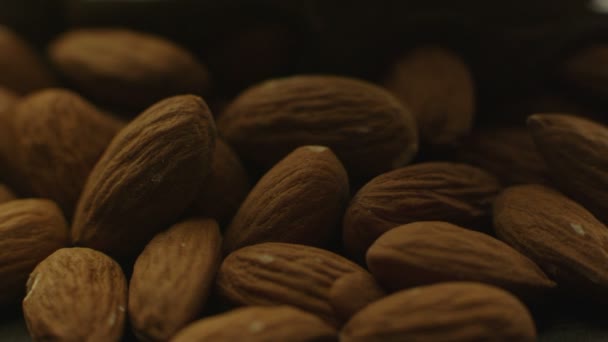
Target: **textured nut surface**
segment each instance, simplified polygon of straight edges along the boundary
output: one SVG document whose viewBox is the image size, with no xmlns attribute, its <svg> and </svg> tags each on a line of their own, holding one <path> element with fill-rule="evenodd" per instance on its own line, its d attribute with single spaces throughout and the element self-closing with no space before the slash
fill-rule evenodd
<svg viewBox="0 0 608 342">
<path fill-rule="evenodd" d="M 166 99 L 147 109 L 118 133 L 91 172 L 77 206 L 72 229 L 72 239 L 76 244 L 97 249 L 119 258 L 134 256 L 161 229 L 165 228 L 177 219 L 191 204 L 200 190 L 205 175 L 209 172 L 216 134 L 213 120 L 208 108 L 200 97 L 185 95 Z"/>
<path fill-rule="evenodd" d="M 264 342 L 279 341 L 310 342 L 326 342 L 337 341 L 337 332 L 329 325 L 313 315 L 292 307 L 283 306 L 275 307 L 250 307 L 238 309 L 227 313 L 203 319 L 192 324 L 180 332 L 171 342 L 214 341 L 220 342 L 239 341 Z"/>
<path fill-rule="evenodd" d="M 189 219 L 173 226 L 168 230 L 157 235 L 153 238 L 136 261 L 129 286 L 128 310 L 131 324 L 137 336 L 146 341 L 166 341 L 186 325 L 193 321 L 202 310 L 209 294 L 216 272 L 221 260 L 221 236 L 217 223 L 209 219 Z"/>
<path fill-rule="evenodd" d="M 556 114 L 535 114 L 528 118 L 528 126 L 536 144 L 550 169 L 550 175 L 556 185 L 567 194 L 579 202 L 605 223 L 608 223 L 608 127 L 583 118 L 570 115 Z"/>
<path fill-rule="evenodd" d="M 127 301 L 127 284 L 123 273 L 119 265 L 106 255 L 88 248 L 63 248 L 52 254 L 37 266 L 31 274 L 27 284 L 27 295 L 23 301 L 23 311 L 30 335 L 36 341 L 120 341 L 123 334 Z"/>
<path fill-rule="evenodd" d="M 346 322 L 356 313 L 369 304 L 385 296 L 385 291 L 381 288 L 372 275 L 366 272 L 353 272 L 345 275 L 337 279 L 330 288 L 329 297 L 329 301 L 337 316 L 340 320 Z"/>
<path fill-rule="evenodd" d="M 11 190 L 5 185 L 4 184 L 0 184 L 0 204 L 16 199 L 16 197 L 12 190 Z"/>
<path fill-rule="evenodd" d="M 528 299 L 540 295 L 555 285 L 535 263 L 505 243 L 485 234 L 456 226 L 446 222 L 428 221 L 408 224 L 394 228 L 377 239 L 367 252 L 367 264 L 372 274 L 385 287 L 394 290 L 398 290 L 416 286 L 449 281 L 472 281 L 485 283 L 497 286 Z"/>
<path fill-rule="evenodd" d="M 369 305 L 353 317 L 344 327 L 340 336 L 340 341 L 348 342 L 403 341 L 513 341 L 531 342 L 536 341 L 536 331 L 534 323 L 527 309 L 514 297 L 501 289 L 477 283 L 455 282 L 420 287 L 395 293 Z"/>
<path fill-rule="evenodd" d="M 263 176 L 251 191 L 237 212 L 225 233 L 224 246 L 225 251 L 230 252 L 241 247 L 257 243 L 272 241 L 322 246 L 326 245 L 336 232 L 349 196 L 348 176 L 343 166 L 330 149 L 322 146 L 305 146 L 297 149 L 288 155 Z"/>
<path fill-rule="evenodd" d="M 345 214 L 343 224 L 343 237 L 345 246 L 350 255 L 358 259 L 363 259 L 367 248 L 383 233 L 397 226 L 417 221 L 440 220 L 472 228 L 483 228 L 486 218 L 489 224 L 492 200 L 499 190 L 499 185 L 496 179 L 483 170 L 464 164 L 441 162 L 429 162 L 410 166 L 389 172 L 376 177 L 359 190 L 352 200 Z"/>
<path fill-rule="evenodd" d="M 242 158 L 254 168 L 268 169 L 287 154 L 302 145 L 322 145 L 331 148 L 344 164 L 352 181 L 363 181 L 381 173 L 403 165 L 410 161 L 416 153 L 418 146 L 417 129 L 412 115 L 388 91 L 366 82 L 348 78 L 332 76 L 295 76 L 263 82 L 245 91 L 231 103 L 218 120 L 218 129 Z"/>
<path fill-rule="evenodd" d="M 200 94 L 207 88 L 208 76 L 206 68 L 197 61 L 189 52 L 175 44 L 158 36 L 121 29 L 106 29 L 81 29 L 68 32 L 57 38 L 49 47 L 50 59 L 63 75 L 79 89 L 96 100 L 113 105 L 140 110 L 166 97 L 188 93 Z"/>
<path fill-rule="evenodd" d="M 23 297 L 28 276 L 38 263 L 56 250 L 65 247 L 69 242 L 69 235 L 66 221 L 57 205 L 49 200 L 35 199 L 16 200 L 0 204 L 0 280 L 0 304 L 11 303 L 18 303 Z"/>
</svg>

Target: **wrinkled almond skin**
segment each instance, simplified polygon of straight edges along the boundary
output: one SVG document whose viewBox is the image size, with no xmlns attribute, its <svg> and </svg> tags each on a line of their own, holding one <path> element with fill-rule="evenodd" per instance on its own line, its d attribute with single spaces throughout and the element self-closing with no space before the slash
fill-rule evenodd
<svg viewBox="0 0 608 342">
<path fill-rule="evenodd" d="M 339 325 L 340 320 L 329 298 L 331 288 L 336 281 L 346 275 L 353 273 L 367 273 L 364 269 L 345 258 L 323 249 L 302 245 L 269 242 L 246 247 L 229 254 L 223 262 L 218 272 L 217 279 L 217 285 L 220 296 L 229 302 L 236 305 L 290 305 L 312 313 L 320 317 L 334 326 Z"/>
<path fill-rule="evenodd" d="M 352 316 L 370 303 L 380 299 L 386 295 L 385 291 L 381 288 L 372 275 L 366 272 L 353 272 L 339 278 L 335 281 L 330 289 L 329 296 L 330 303 L 339 319 L 344 322 L 348 321 Z"/>
<path fill-rule="evenodd" d="M 575 52 L 559 64 L 560 69 L 556 72 L 563 80 L 575 88 L 588 94 L 604 97 L 608 95 L 608 45 L 600 43 L 596 43 L 585 47 Z"/>
<path fill-rule="evenodd" d="M 412 287 L 450 281 L 468 281 L 481 282 L 500 287 L 525 299 L 530 299 L 538 296 L 556 286 L 535 263 L 508 245 L 486 234 L 459 227 L 446 222 L 434 221 L 412 223 L 397 227 L 387 232 L 377 239 L 367 252 L 366 258 L 368 267 L 373 275 L 384 287 L 394 290 L 399 290 Z"/>
<path fill-rule="evenodd" d="M 535 142 L 550 169 L 550 175 L 557 187 L 584 206 L 603 222 L 608 224 L 608 127 L 586 119 L 570 115 L 558 114 L 535 114 L 528 118 L 528 126 Z"/>
<path fill-rule="evenodd" d="M 383 85 L 404 103 L 413 113 L 418 126 L 421 143 L 433 146 L 442 146 L 455 144 L 471 131 L 475 109 L 475 92 L 472 77 L 466 65 L 456 54 L 445 48 L 434 46 L 425 46 L 414 49 L 399 59 L 392 69 Z"/>
<path fill-rule="evenodd" d="M 69 235 L 66 221 L 57 205 L 51 201 L 40 199 L 28 199 L 26 200 L 16 200 L 0 204 L 0 280 L 0 304 L 16 304 L 23 298 L 27 279 L 30 273 L 36 266 L 40 262 L 56 250 L 65 247 L 69 244 Z"/>
<path fill-rule="evenodd" d="M 305 145 L 321 145 L 331 148 L 344 164 L 353 182 L 361 182 L 387 171 L 404 165 L 414 157 L 418 148 L 417 128 L 412 114 L 387 91 L 370 83 L 349 78 L 333 76 L 293 76 L 264 82 L 246 90 L 232 102 L 218 120 L 218 129 L 246 163 L 256 170 L 267 170 L 297 147 Z"/>
<path fill-rule="evenodd" d="M 44 88 L 53 86 L 55 82 L 50 72 L 43 63 L 42 60 L 31 46 L 14 32 L 4 26 L 0 25 L 0 51 L 3 51 L 0 55 L 0 85 L 8 88 L 20 94 L 24 94 Z"/>
<path fill-rule="evenodd" d="M 111 140 L 123 125 L 120 121 L 103 114 L 76 93 L 62 89 L 48 89 L 33 93 L 21 99 L 12 110 L 10 121 L 13 135 L 10 170 L 15 173 L 14 178 L 17 182 L 16 187 L 26 196 L 48 198 L 54 200 L 63 210 L 67 217 L 71 217 L 75 206 L 89 174 Z"/>
<path fill-rule="evenodd" d="M 509 293 L 495 287 L 477 283 L 459 282 L 450 282 L 434 285 L 424 286 L 398 292 L 371 304 L 354 316 L 344 327 L 340 335 L 340 341 L 347 342 L 422 341 L 486 341 L 507 342 L 512 341 L 531 342 L 536 341 L 536 330 L 533 320 L 525 306 Z"/>
<path fill-rule="evenodd" d="M 553 189 L 539 185 L 521 185 L 508 188 L 498 196 L 494 205 L 494 226 L 498 237 L 534 261 L 561 287 L 581 293 L 605 293 L 608 288 L 608 270 L 605 266 L 608 262 L 608 228 L 600 222 L 589 212 L 581 206 Z"/>
<path fill-rule="evenodd" d="M 264 175 L 251 191 L 237 212 L 225 233 L 224 250 L 230 252 L 242 247 L 262 242 L 276 241 L 325 247 L 338 230 L 339 224 L 349 197 L 349 187 L 348 176 L 343 166 L 330 149 L 322 146 L 305 146 L 297 149 L 288 155 Z"/>
<path fill-rule="evenodd" d="M 23 311 L 30 335 L 34 341 L 77 341 L 104 342 L 120 341 L 123 334 L 127 301 L 127 283 L 120 266 L 106 255 L 88 248 L 63 248 L 52 254 L 37 266 L 31 274 L 27 284 L 27 295 L 23 301 Z"/>
<path fill-rule="evenodd" d="M 287 341 L 300 342 L 329 342 L 338 341 L 337 330 L 313 315 L 289 306 L 264 307 L 254 306 L 234 310 L 223 314 L 203 319 L 192 324 L 180 332 L 171 342 L 201 342 L 205 341 L 224 342 L 240 341 L 257 342 Z"/>
<path fill-rule="evenodd" d="M 441 162 L 430 162 L 410 166 L 389 172 L 376 177 L 359 190 L 351 201 L 343 220 L 343 240 L 347 252 L 356 259 L 363 260 L 367 249 L 383 233 L 397 226 L 418 221 L 445 221 L 469 228 L 483 228 L 486 220 L 490 221 L 492 201 L 500 188 L 497 179 L 480 169 L 464 164 Z"/>
<path fill-rule="evenodd" d="M 157 232 L 174 222 L 191 204 L 199 192 L 205 176 L 210 169 L 216 134 L 213 119 L 207 106 L 201 98 L 189 94 L 166 99 L 147 109 L 118 133 L 91 172 L 77 206 L 72 227 L 72 238 L 75 244 L 100 250 L 118 259 L 134 257 Z"/>
<path fill-rule="evenodd" d="M 222 225 L 227 225 L 247 195 L 250 189 L 250 185 L 248 175 L 239 158 L 229 145 L 218 137 L 216 141 L 211 170 L 204 182 L 201 192 L 197 197 L 190 212 L 195 216 L 215 218 Z"/>
<path fill-rule="evenodd" d="M 136 335 L 143 341 L 166 341 L 185 326 L 194 320 L 203 309 L 215 277 L 216 272 L 221 260 L 221 237 L 218 225 L 213 219 L 197 219 L 183 221 L 160 233 L 153 238 L 136 261 L 129 286 L 128 312 L 131 324 Z"/>
<path fill-rule="evenodd" d="M 0 204 L 16 199 L 16 196 L 13 191 L 3 184 L 0 184 Z"/>
<path fill-rule="evenodd" d="M 49 54 L 51 61 L 64 77 L 72 83 L 81 91 L 97 101 L 122 108 L 141 110 L 166 97 L 187 93 L 200 94 L 205 91 L 208 85 L 208 71 L 187 50 L 163 38 L 149 34 L 122 29 L 81 29 L 68 32 L 57 38 L 49 47 Z"/>
</svg>

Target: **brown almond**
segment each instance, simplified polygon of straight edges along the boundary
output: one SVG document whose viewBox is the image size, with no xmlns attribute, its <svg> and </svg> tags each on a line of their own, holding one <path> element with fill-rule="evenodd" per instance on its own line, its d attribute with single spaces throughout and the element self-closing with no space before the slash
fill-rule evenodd
<svg viewBox="0 0 608 342">
<path fill-rule="evenodd" d="M 124 29 L 96 28 L 74 30 L 63 34 L 49 45 L 49 55 L 52 63 L 63 75 L 81 91 L 97 101 L 127 109 L 141 110 L 166 97 L 187 93 L 202 94 L 208 86 L 208 71 L 193 55 L 183 48 L 159 36 Z"/>
<path fill-rule="evenodd" d="M 4 112 L 6 110 L 14 103 L 18 100 L 18 94 L 11 90 L 5 87 L 1 86 L 0 87 L 0 113 Z"/>
<path fill-rule="evenodd" d="M 408 163 L 416 154 L 418 147 L 417 129 L 411 113 L 400 104 L 398 100 L 387 91 L 370 83 L 350 78 L 331 76 L 293 76 L 264 82 L 246 90 L 235 99 L 218 119 L 218 128 L 227 141 L 251 168 L 264 171 L 268 169 L 296 148 L 305 145 L 321 145 L 331 148 L 344 164 L 353 182 L 361 182 L 387 171 Z"/>
<path fill-rule="evenodd" d="M 486 221 L 489 226 L 492 202 L 499 189 L 498 181 L 491 175 L 480 169 L 464 164 L 441 162 L 430 162 L 410 166 L 389 172 L 376 177 L 359 190 L 352 200 L 346 212 L 343 223 L 343 234 L 344 244 L 349 254 L 359 260 L 363 260 L 367 249 L 383 233 L 397 226 L 418 221 L 444 221 L 472 228 L 484 228 Z"/>
<path fill-rule="evenodd" d="M 521 185 L 508 188 L 497 197 L 494 207 L 494 224 L 497 236 L 534 261 L 560 286 L 580 293 L 600 291 L 605 294 L 608 287 L 608 270 L 605 266 L 608 262 L 608 228 L 600 222 L 589 212 L 580 205 L 554 190 L 540 185 Z"/>
<path fill-rule="evenodd" d="M 557 187 L 583 205 L 604 223 L 608 223 L 608 127 L 589 120 L 571 115 L 559 114 L 536 114 L 529 117 L 528 126 L 536 144 L 550 169 L 550 175 Z"/>
<path fill-rule="evenodd" d="M 155 236 L 136 260 L 129 287 L 128 311 L 131 324 L 135 333 L 142 341 L 166 341 L 185 326 L 196 319 L 204 306 L 215 278 L 215 274 L 221 260 L 221 236 L 217 223 L 210 219 L 189 219 L 174 225 L 168 230 Z"/>
<path fill-rule="evenodd" d="M 397 290 L 418 286 L 450 281 L 468 281 L 481 282 L 500 287 L 525 299 L 531 299 L 556 286 L 534 262 L 508 245 L 486 234 L 459 227 L 450 223 L 437 221 L 413 223 L 397 227 L 380 236 L 369 249 L 366 256 L 367 264 L 374 277 L 386 288 Z"/>
<path fill-rule="evenodd" d="M 348 321 L 352 316 L 370 303 L 380 299 L 386 295 L 385 291 L 381 288 L 372 275 L 366 272 L 353 272 L 345 275 L 337 279 L 330 288 L 329 297 L 330 303 L 339 319 L 344 322 Z"/>
<path fill-rule="evenodd" d="M 16 199 L 16 196 L 13 191 L 9 189 L 6 185 L 2 184 L 0 184 L 0 204 Z"/>
<path fill-rule="evenodd" d="M 200 320 L 192 324 L 180 332 L 171 342 L 186 342 L 203 341 L 226 342 L 238 341 L 259 342 L 281 341 L 300 342 L 330 342 L 337 341 L 337 330 L 313 315 L 289 306 L 265 307 L 254 306 L 235 310 L 219 315 Z"/>
<path fill-rule="evenodd" d="M 304 244 L 325 247 L 338 230 L 339 224 L 348 200 L 349 192 L 348 176 L 343 166 L 331 150 L 322 146 L 305 146 L 297 149 L 288 155 L 263 176 L 251 191 L 237 212 L 225 233 L 224 250 L 230 252 L 244 246 L 271 241 Z"/>
<path fill-rule="evenodd" d="M 123 273 L 119 265 L 106 255 L 88 248 L 63 248 L 52 254 L 38 265 L 31 274 L 27 284 L 27 295 L 23 301 L 23 311 L 30 336 L 36 341 L 78 341 L 105 342 L 120 341 L 124 330 L 127 295 L 127 284 Z"/>
<path fill-rule="evenodd" d="M 191 204 L 199 192 L 204 178 L 210 169 L 216 134 L 214 122 L 207 105 L 200 97 L 185 95 L 166 99 L 147 109 L 118 133 L 91 172 L 77 206 L 72 229 L 72 239 L 78 245 L 89 247 L 103 251 L 117 258 L 134 257 L 154 235 L 174 222 Z"/>
<path fill-rule="evenodd" d="M 347 342 L 422 341 L 490 341 L 505 342 L 512 341 L 531 342 L 536 341 L 536 329 L 533 320 L 525 306 L 513 296 L 501 289 L 479 283 L 457 282 L 450 282 L 434 285 L 424 286 L 398 292 L 371 304 L 354 316 L 344 327 L 340 335 L 340 341 Z"/>
<path fill-rule="evenodd" d="M 0 280 L 0 305 L 16 304 L 23 298 L 27 279 L 30 273 L 36 266 L 40 262 L 56 250 L 67 246 L 69 242 L 69 235 L 66 221 L 57 205 L 49 200 L 37 199 L 28 199 L 26 200 L 15 200 L 0 204 Z"/>
</svg>

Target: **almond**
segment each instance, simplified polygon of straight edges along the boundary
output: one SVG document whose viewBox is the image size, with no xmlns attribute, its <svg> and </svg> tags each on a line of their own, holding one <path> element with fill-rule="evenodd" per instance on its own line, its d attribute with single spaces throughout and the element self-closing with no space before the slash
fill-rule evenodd
<svg viewBox="0 0 608 342">
<path fill-rule="evenodd" d="M 294 342 L 328 342 L 337 341 L 337 332 L 332 327 L 313 315 L 289 306 L 265 307 L 254 306 L 235 310 L 219 315 L 203 319 L 192 324 L 178 334 L 171 342 L 209 341 L 220 342 L 244 341 L 253 342 L 287 341 Z"/>
<path fill-rule="evenodd" d="M 198 315 L 202 311 L 214 280 L 216 271 L 221 261 L 221 236 L 217 223 L 209 219 L 189 219 L 173 226 L 168 230 L 155 236 L 136 260 L 129 288 L 128 310 L 131 324 L 137 336 L 146 341 L 166 341 L 186 325 L 195 320 Z"/>
<path fill-rule="evenodd" d="M 356 313 L 369 304 L 385 296 L 385 291 L 381 288 L 372 275 L 366 272 L 355 272 L 344 275 L 335 281 L 330 289 L 329 296 L 329 300 L 338 318 L 342 321 L 347 321 Z"/>
<path fill-rule="evenodd" d="M 487 220 L 489 225 L 492 201 L 499 190 L 499 185 L 496 179 L 483 170 L 464 164 L 441 162 L 429 162 L 410 166 L 389 172 L 376 177 L 359 190 L 352 200 L 345 214 L 343 225 L 343 234 L 344 244 L 349 254 L 359 260 L 363 259 L 368 247 L 383 233 L 397 226 L 413 222 L 435 220 L 448 222 L 472 228 L 483 228 Z"/>
<path fill-rule="evenodd" d="M 434 285 L 424 286 L 398 292 L 371 304 L 354 316 L 344 327 L 340 335 L 340 341 L 347 342 L 416 341 L 510 341 L 532 342 L 536 340 L 536 330 L 533 320 L 525 306 L 513 296 L 503 290 L 483 284 L 462 282 L 451 282 Z"/>
<path fill-rule="evenodd" d="M 0 204 L 16 199 L 16 197 L 14 193 L 5 185 L 4 184 L 0 184 Z"/>
<path fill-rule="evenodd" d="M 536 144 L 550 169 L 550 175 L 557 186 L 566 193 L 584 206 L 605 223 L 608 223 L 608 127 L 586 119 L 570 115 L 558 114 L 536 114 L 529 117 L 528 126 Z"/>
<path fill-rule="evenodd" d="M 86 248 L 63 248 L 52 254 L 38 265 L 31 274 L 27 284 L 27 295 L 23 301 L 23 311 L 30 335 L 36 341 L 120 341 L 124 329 L 127 294 L 127 285 L 123 272 L 117 263 L 102 253 Z"/>
<path fill-rule="evenodd" d="M 66 221 L 57 205 L 48 200 L 36 199 L 29 199 L 25 200 L 15 200 L 0 204 L 0 280 L 0 304 L 11 304 L 18 303 L 24 296 L 25 285 L 29 274 L 36 266 L 40 262 L 55 251 L 68 245 L 69 241 L 69 235 Z"/>
<path fill-rule="evenodd" d="M 11 180 L 12 174 L 9 169 L 9 163 L 10 165 L 9 156 L 12 151 L 12 141 L 14 140 L 12 136 L 11 125 L 12 111 L 9 110 L 19 99 L 18 95 L 14 92 L 4 87 L 0 86 L 0 181 L 11 183 L 15 182 Z"/>
<path fill-rule="evenodd" d="M 254 169 L 266 170 L 301 145 L 322 145 L 331 148 L 344 164 L 352 181 L 360 182 L 407 163 L 413 158 L 417 151 L 418 142 L 416 125 L 413 116 L 388 91 L 369 83 L 349 78 L 333 76 L 306 76 L 302 75 L 266 81 L 246 90 L 233 101 L 218 120 L 218 129 L 248 165 Z"/>
<path fill-rule="evenodd" d="M 185 95 L 166 99 L 152 106 L 125 127 L 116 135 L 91 172 L 77 206 L 72 229 L 72 239 L 76 244 L 100 250 L 118 258 L 133 258 L 154 235 L 174 222 L 191 204 L 199 192 L 204 178 L 210 169 L 216 134 L 213 119 L 207 106 L 200 97 Z"/>
<path fill-rule="evenodd" d="M 560 286 L 580 293 L 600 291 L 604 294 L 608 288 L 608 270 L 605 266 L 608 262 L 608 229 L 583 207 L 554 190 L 540 185 L 521 185 L 505 189 L 497 198 L 494 207 L 494 224 L 497 236 L 534 261 Z"/>
<path fill-rule="evenodd" d="M 12 104 L 16 102 L 18 98 L 18 94 L 11 90 L 7 88 L 0 86 L 0 113 L 1 113 L 8 109 Z"/>
<path fill-rule="evenodd" d="M 225 233 L 224 250 L 229 252 L 244 246 L 270 241 L 286 242 L 319 246 L 325 246 L 338 230 L 339 224 L 349 197 L 348 177 L 344 168 L 331 150 L 322 146 L 305 146 L 297 149 L 288 155 L 263 176 L 251 191 L 237 212 Z"/>
<path fill-rule="evenodd" d="M 82 29 L 70 31 L 57 38 L 49 47 L 50 59 L 56 68 L 81 91 L 97 101 L 127 109 L 141 110 L 166 97 L 187 93 L 201 94 L 208 86 L 208 73 L 205 67 L 198 62 L 193 55 L 181 47 L 160 37 L 144 33 L 121 29 Z"/>
</svg>

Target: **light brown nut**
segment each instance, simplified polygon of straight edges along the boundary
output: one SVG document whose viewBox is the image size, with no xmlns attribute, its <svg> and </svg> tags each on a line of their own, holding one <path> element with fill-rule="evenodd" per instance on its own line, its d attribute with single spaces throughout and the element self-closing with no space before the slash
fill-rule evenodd
<svg viewBox="0 0 608 342">
<path fill-rule="evenodd" d="M 528 117 L 528 126 L 535 142 L 549 167 L 550 175 L 556 186 L 583 205 L 602 221 L 608 224 L 608 127 L 586 119 L 570 115 L 558 114 L 536 114 Z"/>
<path fill-rule="evenodd" d="M 123 334 L 127 301 L 127 283 L 120 266 L 106 255 L 88 248 L 63 248 L 52 254 L 38 265 L 31 274 L 27 284 L 27 295 L 23 301 L 23 311 L 29 332 L 34 341 L 78 341 L 105 342 L 120 341 Z"/>
<path fill-rule="evenodd" d="M 16 304 L 23 298 L 27 279 L 30 273 L 36 266 L 41 261 L 56 250 L 67 246 L 69 242 L 69 235 L 66 221 L 57 205 L 49 200 L 35 199 L 15 200 L 0 204 L 0 280 L 0 304 Z"/>
<path fill-rule="evenodd" d="M 367 264 L 372 274 L 384 287 L 394 290 L 449 281 L 472 281 L 485 283 L 500 287 L 525 299 L 535 299 L 555 285 L 535 263 L 505 243 L 485 234 L 456 226 L 446 222 L 428 221 L 408 224 L 394 228 L 377 239 L 367 252 Z"/>
<path fill-rule="evenodd" d="M 459 282 L 450 282 L 434 285 L 424 286 L 398 292 L 371 304 L 354 316 L 344 327 L 340 335 L 340 341 L 347 342 L 422 341 L 488 341 L 507 342 L 512 341 L 531 342 L 536 341 L 536 329 L 533 320 L 525 306 L 509 293 L 495 287 L 477 283 Z"/>
<path fill-rule="evenodd" d="M 117 258 L 133 258 L 155 234 L 175 221 L 191 204 L 199 192 L 205 176 L 210 169 L 216 134 L 214 122 L 207 106 L 201 98 L 189 94 L 166 99 L 147 109 L 118 133 L 91 172 L 77 206 L 72 229 L 72 238 L 75 244 L 101 250 Z"/>
<path fill-rule="evenodd" d="M 296 148 L 303 145 L 322 145 L 331 148 L 344 164 L 353 182 L 361 182 L 387 171 L 408 163 L 416 154 L 418 147 L 417 130 L 413 116 L 388 91 L 369 83 L 355 79 L 333 76 L 293 76 L 285 78 L 266 81 L 241 93 L 218 119 L 218 129 L 235 150 L 252 169 L 266 170 Z"/>
<path fill-rule="evenodd" d="M 6 185 L 2 184 L 0 184 L 0 204 L 10 201 L 15 200 L 16 196 L 11 189 L 9 189 Z"/>
<path fill-rule="evenodd" d="M 386 295 L 385 291 L 381 288 L 372 275 L 366 272 L 353 272 L 339 278 L 335 281 L 330 289 L 329 296 L 329 301 L 340 321 L 346 322 L 356 313 L 372 302 L 378 300 Z"/>
<path fill-rule="evenodd" d="M 594 294 L 598 291 L 605 293 L 608 288 L 608 270 L 605 266 L 608 262 L 608 228 L 600 222 L 590 213 L 580 205 L 554 190 L 540 185 L 522 185 L 508 188 L 497 197 L 494 207 L 494 224 L 497 236 L 534 261 L 561 287 L 580 293 Z"/>
<path fill-rule="evenodd" d="M 403 102 L 406 107 L 410 108 L 415 117 L 418 126 L 421 143 L 433 146 L 451 145 L 456 143 L 471 131 L 475 109 L 475 92 L 473 80 L 468 68 L 458 55 L 447 49 L 436 46 L 424 46 L 412 50 L 398 60 L 384 82 L 384 86 Z"/>
<path fill-rule="evenodd" d="M 218 225 L 214 220 L 197 218 L 183 221 L 174 225 L 170 229 L 155 236 L 136 260 L 129 287 L 128 311 L 131 324 L 135 333 L 142 341 L 166 341 L 185 326 L 196 319 L 203 310 L 221 260 L 221 237 Z"/>
<path fill-rule="evenodd" d="M 441 162 L 430 162 L 410 166 L 389 172 L 376 177 L 359 190 L 352 200 L 346 212 L 343 223 L 343 238 L 346 249 L 350 255 L 359 260 L 363 260 L 367 249 L 383 233 L 397 226 L 418 221 L 441 220 L 472 228 L 483 228 L 487 220 L 489 226 L 492 202 L 499 189 L 498 181 L 492 176 L 480 169 L 464 164 Z"/>
<path fill-rule="evenodd" d="M 297 149 L 288 155 L 265 174 L 251 191 L 237 212 L 225 233 L 224 250 L 230 252 L 244 246 L 270 241 L 294 243 L 324 247 L 336 233 L 349 197 L 348 176 L 343 166 L 330 149 L 322 146 L 305 146 Z"/>
<path fill-rule="evenodd" d="M 157 36 L 123 29 L 82 29 L 70 31 L 57 38 L 49 47 L 49 56 L 55 67 L 81 91 L 94 99 L 103 103 L 129 109 L 141 110 L 166 97 L 187 93 L 202 94 L 208 86 L 208 72 L 192 54 L 174 43 Z"/>
<path fill-rule="evenodd" d="M 235 310 L 219 315 L 200 320 L 192 324 L 180 332 L 171 342 L 201 342 L 205 341 L 224 342 L 240 341 L 259 342 L 285 341 L 300 342 L 328 342 L 337 341 L 337 330 L 313 315 L 289 306 L 265 307 L 254 306 Z"/>
<path fill-rule="evenodd" d="M 596 43 L 585 47 L 573 52 L 571 55 L 566 57 L 558 66 L 557 75 L 573 87 L 588 94 L 592 94 L 599 97 L 604 97 L 608 95 L 608 45 L 600 43 Z"/>
<path fill-rule="evenodd" d="M 6 110 L 18 100 L 18 94 L 11 90 L 5 87 L 1 86 L 0 87 L 0 113 L 4 112 Z"/>
<path fill-rule="evenodd" d="M 367 273 L 364 269 L 352 262 L 338 255 L 323 249 L 302 245 L 269 242 L 246 247 L 232 253 L 225 258 L 218 272 L 217 281 L 218 293 L 227 301 L 236 305 L 290 305 L 315 314 L 333 325 L 340 325 L 340 319 L 330 300 L 330 292 L 334 283 L 344 276 L 353 273 Z"/>
</svg>

